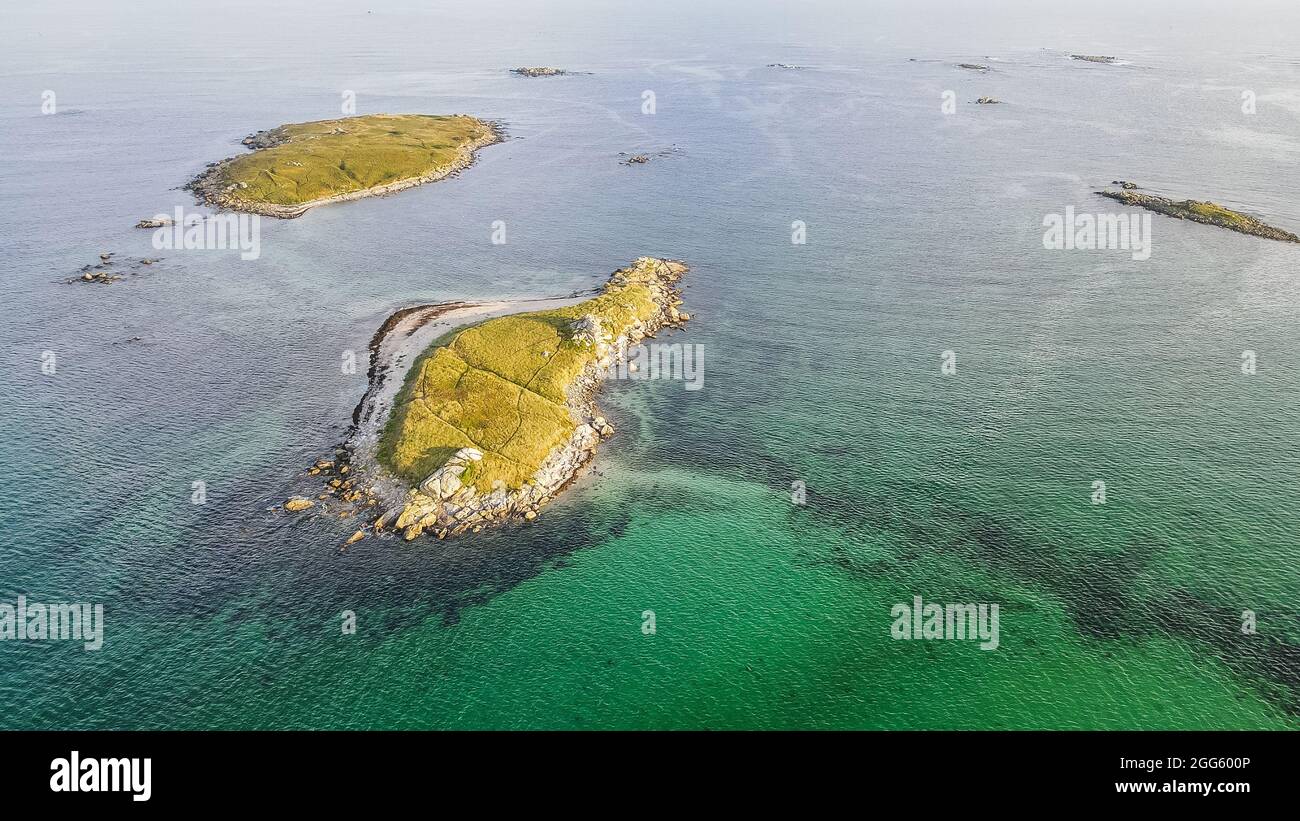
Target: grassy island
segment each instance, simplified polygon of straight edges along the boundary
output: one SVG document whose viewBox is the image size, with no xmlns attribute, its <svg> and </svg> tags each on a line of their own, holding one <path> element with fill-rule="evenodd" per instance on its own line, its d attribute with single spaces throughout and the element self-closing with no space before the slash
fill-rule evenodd
<svg viewBox="0 0 1300 821">
<path fill-rule="evenodd" d="M 1126 205 L 1143 208 L 1172 217 L 1216 226 L 1243 233 L 1284 242 L 1300 242 L 1296 234 L 1271 226 L 1255 218 L 1213 202 L 1190 200 L 1177 201 L 1167 198 L 1133 191 L 1134 183 L 1120 182 L 1126 190 L 1114 191 L 1101 190 L 1094 193 L 1119 201 Z"/>
<path fill-rule="evenodd" d="M 442 178 L 471 164 L 475 150 L 500 139 L 492 125 L 469 116 L 399 115 L 378 114 L 286 125 L 253 135 L 242 141 L 254 151 L 213 165 L 188 186 L 202 201 L 214 206 L 284 218 L 295 217 L 318 205 L 392 192 Z"/>
<path fill-rule="evenodd" d="M 533 519 L 539 506 L 563 485 L 592 453 L 598 436 L 614 433 L 601 417 L 592 417 L 591 395 L 610 365 L 631 346 L 665 326 L 684 322 L 690 316 L 676 310 L 681 301 L 673 285 L 687 268 L 682 263 L 645 257 L 614 273 L 596 297 L 563 308 L 499 317 L 450 332 L 432 344 L 411 367 L 381 436 L 376 456 L 380 464 L 409 484 L 420 486 L 400 511 L 389 517 L 412 538 L 425 528 L 450 529 L 514 512 Z"/>
</svg>

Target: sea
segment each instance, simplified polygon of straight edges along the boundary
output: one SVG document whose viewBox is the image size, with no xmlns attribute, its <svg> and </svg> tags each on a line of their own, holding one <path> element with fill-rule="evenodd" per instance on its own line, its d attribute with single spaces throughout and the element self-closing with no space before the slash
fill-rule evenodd
<svg viewBox="0 0 1300 821">
<path fill-rule="evenodd" d="M 72 640 L 0 639 L 0 727 L 48 729 L 411 728 L 430 729 L 1163 729 L 1300 727 L 1300 247 L 1152 214 L 1149 259 L 1115 248 L 1047 247 L 1044 226 L 1053 215 L 1137 213 L 1093 192 L 1124 179 L 1172 199 L 1208 199 L 1300 231 L 1300 7 L 1293 2 L 897 2 L 399 0 L 188 3 L 48 0 L 0 9 L 0 524 L 0 602 L 102 604 L 103 647 Z M 358 520 L 278 511 L 285 498 L 322 491 L 306 469 L 342 442 L 365 387 L 367 344 L 387 315 L 410 304 L 557 297 L 591 288 L 642 254 L 684 260 L 687 328 L 659 337 L 703 352 L 699 390 L 674 379 L 610 380 L 598 403 L 616 431 L 581 478 L 536 520 L 447 541 L 368 537 L 341 551 Z M 295 220 L 262 219 L 255 259 L 235 249 L 159 249 L 139 219 L 198 207 L 183 185 L 258 129 L 355 113 L 466 113 L 501 123 L 508 137 L 455 177 L 390 196 L 320 207 Z M 922 603 L 998 605 L 998 642 L 899 634 L 897 612 Z M 122 281 L 69 284 L 105 253 Z M 572 73 L 533 80 L 508 70 L 540 64 Z"/>
</svg>

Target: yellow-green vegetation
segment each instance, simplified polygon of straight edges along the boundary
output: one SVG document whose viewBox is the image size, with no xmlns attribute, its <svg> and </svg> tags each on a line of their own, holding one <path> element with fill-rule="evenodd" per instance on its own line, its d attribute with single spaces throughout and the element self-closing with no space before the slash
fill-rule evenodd
<svg viewBox="0 0 1300 821">
<path fill-rule="evenodd" d="M 1233 227 L 1239 230 L 1247 230 L 1258 222 L 1254 219 L 1216 203 L 1188 200 L 1181 203 L 1189 211 L 1223 227 Z"/>
<path fill-rule="evenodd" d="M 573 434 L 577 424 L 568 407 L 568 392 L 584 369 L 601 358 L 596 343 L 574 337 L 573 322 L 594 315 L 608 339 L 616 339 L 636 323 L 649 321 L 660 309 L 636 266 L 620 272 L 599 296 L 568 307 L 501 317 L 449 333 L 426 350 L 411 368 L 379 443 L 378 458 L 389 470 L 413 484 L 419 483 L 463 446 L 482 450 L 483 459 L 470 465 L 460 481 L 487 492 L 498 479 L 512 490 L 525 484 L 546 457 Z"/>
<path fill-rule="evenodd" d="M 300 212 L 312 204 L 397 189 L 440 177 L 468 164 L 474 149 L 497 139 L 492 126 L 471 116 L 397 115 L 378 114 L 281 126 L 246 139 L 244 143 L 257 150 L 220 163 L 191 184 L 196 193 L 213 203 L 241 210 L 259 210 L 276 215 L 278 209 Z"/>
</svg>

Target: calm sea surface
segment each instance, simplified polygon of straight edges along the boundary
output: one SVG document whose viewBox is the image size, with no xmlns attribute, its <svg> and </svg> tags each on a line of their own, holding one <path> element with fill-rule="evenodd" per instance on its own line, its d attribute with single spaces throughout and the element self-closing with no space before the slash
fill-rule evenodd
<svg viewBox="0 0 1300 821">
<path fill-rule="evenodd" d="M 1002 11 L 913 3 L 626 3 L 374 3 L 7 3 L 0 16 L 0 386 L 3 401 L 0 602 L 102 602 L 108 627 L 99 652 L 68 642 L 0 642 L 0 726 L 46 728 L 789 728 L 1293 728 L 1300 724 L 1300 449 L 1300 249 L 1156 215 L 1149 261 L 1118 251 L 1044 250 L 1042 220 L 1051 213 L 1116 210 L 1089 192 L 1120 177 L 1172 196 L 1209 198 L 1300 229 L 1300 6 L 1280 4 L 1000 4 Z M 599 453 L 594 470 L 532 525 L 445 543 L 368 539 L 339 554 L 356 521 L 270 512 L 290 494 L 318 492 L 302 470 L 340 441 L 366 379 L 339 373 L 344 351 L 361 352 L 385 315 L 407 303 L 568 295 L 645 253 L 688 261 L 690 328 L 670 339 L 705 346 L 705 388 L 647 381 L 610 383 L 601 404 L 619 432 Z M 193 202 L 179 186 L 259 128 L 336 116 L 348 90 L 359 113 L 468 113 L 505 122 L 511 137 L 454 180 L 263 224 L 258 260 L 230 251 L 155 251 L 137 219 Z M 918 595 L 931 602 L 999 602 L 1001 644 L 892 640 L 890 607 Z M 112 287 L 63 283 L 104 251 L 121 267 L 163 256 Z M 506 73 L 514 65 L 554 65 L 588 73 L 534 81 Z M 619 152 L 666 154 L 643 166 L 619 166 Z M 1112 66 L 1069 61 L 1069 52 L 1121 56 Z M 940 375 L 942 352 L 957 352 L 957 375 Z M 1258 373 L 1241 374 L 1242 351 L 1256 351 Z M 1256 612 L 1258 634 L 1242 634 L 1243 610 Z M 794 481 L 806 483 L 807 505 L 790 503 Z M 339 629 L 345 610 L 357 613 L 356 636 Z M 193 482 L 206 482 L 207 504 L 191 504 Z M 807 244 L 791 243 L 792 222 L 806 223 Z M 507 224 L 507 244 L 490 242 L 496 220 Z M 1106 481 L 1106 504 L 1090 503 L 1097 479 Z"/>
</svg>

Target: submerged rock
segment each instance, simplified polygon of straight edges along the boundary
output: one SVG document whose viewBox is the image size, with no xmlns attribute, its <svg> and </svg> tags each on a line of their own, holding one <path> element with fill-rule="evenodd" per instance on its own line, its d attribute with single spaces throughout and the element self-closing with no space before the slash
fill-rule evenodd
<svg viewBox="0 0 1300 821">
<path fill-rule="evenodd" d="M 314 507 L 315 501 L 301 497 L 294 497 L 287 500 L 284 504 L 284 509 L 289 512 L 298 512 Z"/>
<path fill-rule="evenodd" d="M 79 273 L 66 282 L 73 283 L 111 284 L 120 280 L 124 277 L 109 270 L 113 264 L 111 260 L 113 253 L 106 252 L 99 254 L 99 263 L 95 265 L 86 265 L 81 268 Z"/>
</svg>

